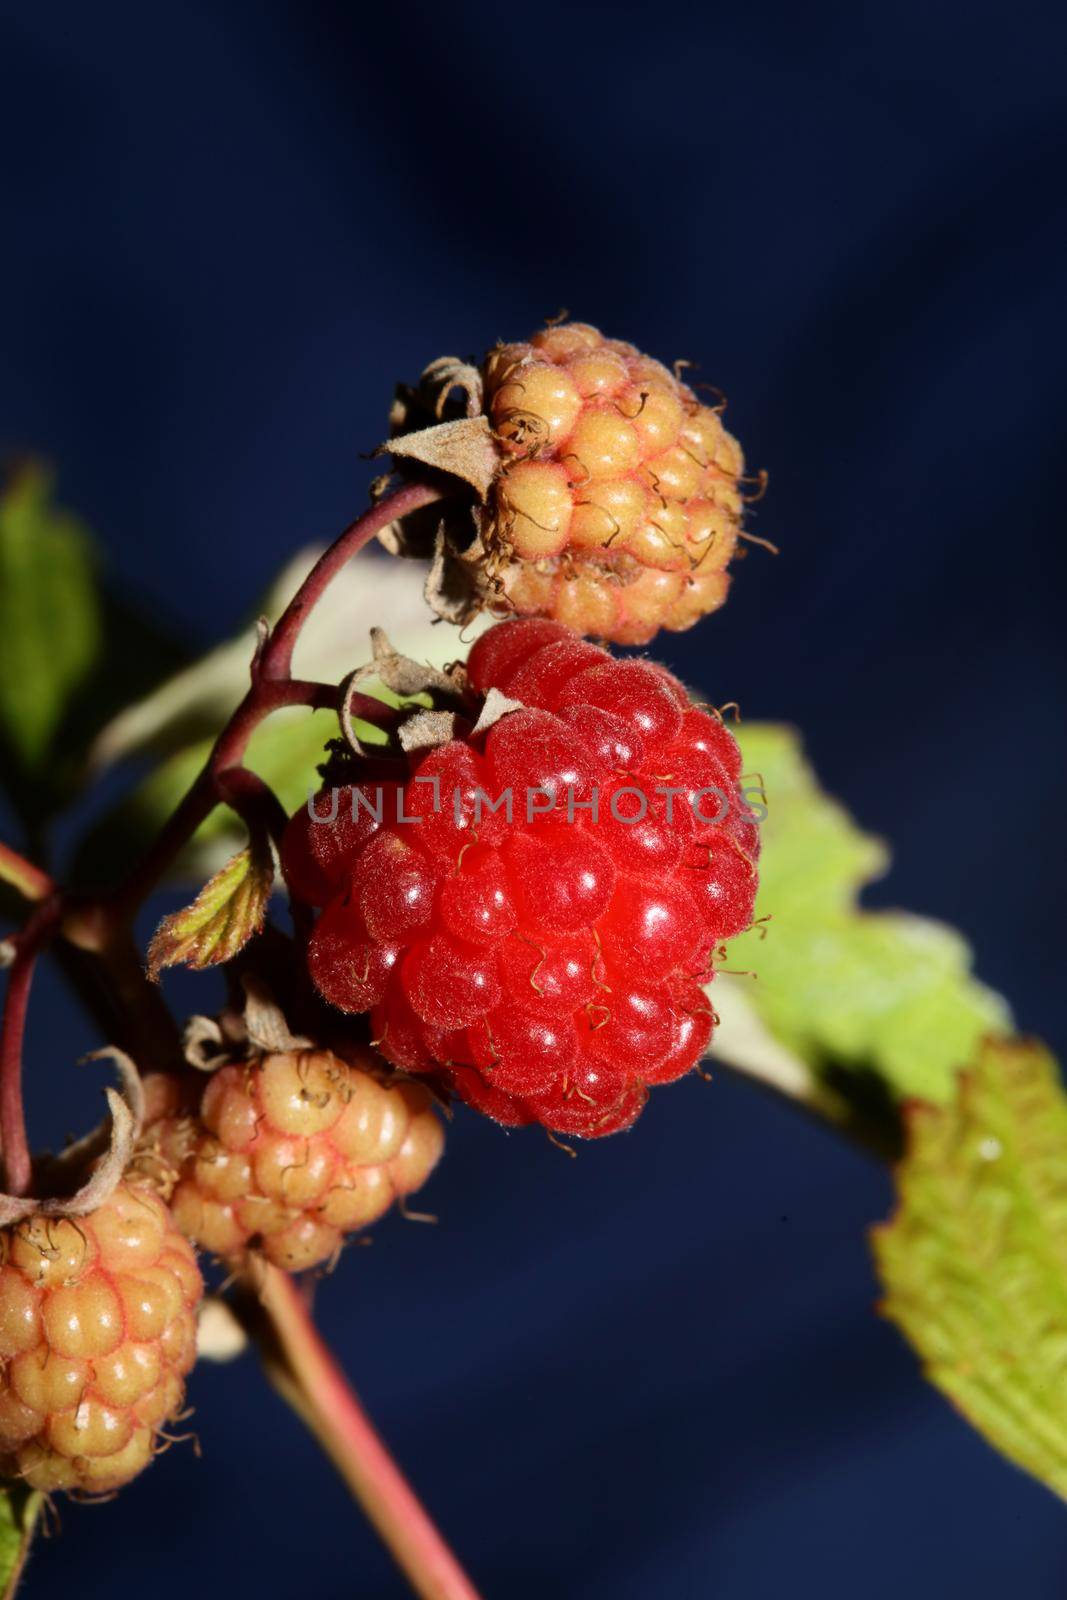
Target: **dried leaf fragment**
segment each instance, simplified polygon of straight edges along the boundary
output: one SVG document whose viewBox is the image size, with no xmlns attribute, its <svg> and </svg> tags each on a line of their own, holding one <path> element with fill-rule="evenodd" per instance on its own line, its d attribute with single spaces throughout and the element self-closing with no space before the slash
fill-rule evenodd
<svg viewBox="0 0 1067 1600">
<path fill-rule="evenodd" d="M 397 458 L 411 460 L 459 478 L 470 485 L 484 502 L 500 467 L 500 458 L 488 418 L 481 415 L 441 423 L 393 438 L 379 448 L 379 453 L 388 453 Z"/>
</svg>

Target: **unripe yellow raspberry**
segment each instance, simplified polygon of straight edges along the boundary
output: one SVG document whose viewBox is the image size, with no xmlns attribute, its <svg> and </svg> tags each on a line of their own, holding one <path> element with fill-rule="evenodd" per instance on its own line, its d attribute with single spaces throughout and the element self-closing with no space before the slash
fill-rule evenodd
<svg viewBox="0 0 1067 1600">
<path fill-rule="evenodd" d="M 377 1221 L 394 1202 L 421 1186 L 435 1166 L 443 1147 L 443 1130 L 426 1089 L 405 1081 L 383 1081 L 325 1050 L 285 1051 L 222 1067 L 208 1077 L 194 1102 L 174 1079 L 158 1076 L 145 1080 L 151 1118 L 142 1137 L 139 1161 L 169 1195 L 175 1222 L 190 1239 L 220 1258 L 236 1258 L 253 1247 L 286 1271 L 301 1271 L 333 1258 L 346 1235 Z"/>
<path fill-rule="evenodd" d="M 486 607 L 498 613 L 551 618 L 605 642 L 646 644 L 660 628 L 682 631 L 722 605 L 729 589 L 728 567 L 743 533 L 743 459 L 739 445 L 721 424 L 722 406 L 705 406 L 674 371 L 584 323 L 562 323 L 544 328 L 525 342 L 494 347 L 479 369 L 448 357 L 429 364 L 417 388 L 401 387 L 391 415 L 393 436 L 387 446 L 402 468 L 414 462 L 462 480 L 476 491 L 477 502 L 434 505 L 382 530 L 380 540 L 396 554 L 433 558 L 425 595 L 441 616 L 462 624 Z"/>
<path fill-rule="evenodd" d="M 121 1182 L 98 1208 L 86 1216 L 33 1216 L 0 1232 L 0 1474 L 42 1490 L 114 1491 L 135 1476 L 152 1460 L 161 1427 L 183 1409 L 184 1381 L 196 1355 L 196 1310 L 204 1289 L 192 1248 L 176 1227 L 162 1200 L 137 1179 Z"/>
<path fill-rule="evenodd" d="M 644 644 L 661 628 L 683 630 L 723 603 L 729 586 L 727 567 L 738 542 L 742 509 L 740 447 L 723 426 L 718 410 L 705 406 L 675 374 L 623 342 L 607 339 L 589 325 L 573 323 L 546 328 L 525 343 L 502 345 L 489 354 L 483 369 L 485 407 L 504 460 L 480 523 L 488 578 L 497 601 L 520 614 L 551 616 L 586 634 L 625 644 Z"/>
</svg>

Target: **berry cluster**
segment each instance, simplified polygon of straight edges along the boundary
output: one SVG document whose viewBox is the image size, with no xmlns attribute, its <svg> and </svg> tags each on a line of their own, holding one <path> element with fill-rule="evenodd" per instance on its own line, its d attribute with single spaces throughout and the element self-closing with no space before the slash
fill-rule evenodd
<svg viewBox="0 0 1067 1600">
<path fill-rule="evenodd" d="M 486 409 L 505 459 L 482 533 L 498 589 L 516 612 L 560 619 L 581 633 L 627 644 L 644 644 L 661 628 L 684 630 L 725 602 L 729 581 L 726 569 L 737 545 L 742 507 L 739 483 L 743 462 L 738 442 L 722 427 L 719 410 L 700 404 L 692 390 L 660 363 L 583 323 L 547 327 L 526 343 L 501 345 L 490 354 L 484 369 Z"/>
<path fill-rule="evenodd" d="M 383 1082 L 325 1050 L 269 1054 L 260 1060 L 225 1066 L 191 1087 L 161 1073 L 145 1080 L 150 1112 L 138 1155 L 140 1165 L 169 1197 L 174 1221 L 187 1237 L 217 1256 L 234 1259 L 252 1245 L 283 1270 L 300 1272 L 335 1256 L 345 1235 L 377 1220 L 393 1202 L 419 1188 L 433 1170 L 443 1147 L 442 1125 L 423 1086 L 409 1082 Z"/>
<path fill-rule="evenodd" d="M 163 1203 L 144 1184 L 121 1182 L 100 1207 L 86 1217 L 32 1217 L 0 1233 L 0 1473 L 43 1490 L 112 1491 L 129 1481 L 149 1463 L 157 1447 L 158 1430 L 182 1411 L 185 1377 L 196 1355 L 196 1309 L 204 1289 L 191 1247 L 177 1230 Z"/>
<path fill-rule="evenodd" d="M 357 781 L 320 796 L 292 817 L 281 856 L 292 895 L 322 908 L 309 945 L 309 968 L 322 996 L 346 1012 L 371 1012 L 376 1045 L 393 1064 L 412 1072 L 439 1072 L 457 1096 L 505 1124 L 541 1123 L 552 1130 L 591 1138 L 630 1126 L 652 1086 L 669 1082 L 688 1072 L 707 1046 L 714 1018 L 704 990 L 718 947 L 750 924 L 757 881 L 758 830 L 739 793 L 741 752 L 720 719 L 690 705 L 683 687 L 663 669 L 645 661 L 620 662 L 551 619 L 500 623 L 474 644 L 468 664 L 469 686 L 477 698 L 495 689 L 519 704 L 478 734 L 460 722 L 461 737 L 411 757 L 408 772 L 390 782 Z"/>
</svg>

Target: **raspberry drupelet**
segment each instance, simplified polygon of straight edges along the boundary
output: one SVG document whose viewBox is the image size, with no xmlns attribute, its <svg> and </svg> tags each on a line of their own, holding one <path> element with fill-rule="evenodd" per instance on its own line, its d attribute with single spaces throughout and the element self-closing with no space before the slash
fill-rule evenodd
<svg viewBox="0 0 1067 1600">
<path fill-rule="evenodd" d="M 332 1259 L 345 1236 L 372 1223 L 428 1179 L 443 1149 L 443 1129 L 426 1088 L 410 1081 L 387 1082 L 325 1050 L 276 1053 L 223 1067 L 191 1086 L 163 1073 L 146 1079 L 149 1118 L 139 1145 L 138 1163 L 168 1198 L 176 1224 L 191 1240 L 218 1257 L 236 1259 L 252 1246 L 285 1271 L 301 1271 Z"/>
<path fill-rule="evenodd" d="M 87 1216 L 35 1216 L 0 1231 L 0 1474 L 45 1491 L 68 1490 L 103 1493 L 118 1489 L 152 1460 L 161 1427 L 182 1411 L 185 1379 L 196 1355 L 196 1310 L 204 1289 L 192 1250 L 159 1198 L 139 1180 L 122 1181 L 97 1209 Z"/>
<path fill-rule="evenodd" d="M 649 661 L 617 661 L 557 622 L 535 619 L 501 623 L 478 639 L 468 661 L 469 687 L 476 700 L 496 689 L 521 708 L 508 710 L 486 729 L 411 755 L 404 783 L 355 782 L 321 795 L 292 818 L 282 847 L 283 868 L 294 898 L 322 909 L 309 944 L 309 968 L 321 995 L 345 1012 L 370 1012 L 375 1044 L 390 1061 L 409 1072 L 437 1072 L 456 1096 L 504 1124 L 540 1123 L 556 1132 L 594 1138 L 630 1126 L 651 1087 L 682 1077 L 706 1050 L 715 1018 L 704 988 L 721 945 L 751 924 L 757 882 L 758 830 L 740 795 L 741 756 L 736 742 L 719 718 L 691 705 L 679 681 Z"/>
<path fill-rule="evenodd" d="M 736 440 L 723 428 L 719 409 L 705 405 L 672 371 L 625 342 L 605 338 L 589 324 L 565 323 L 539 331 L 527 342 L 498 346 L 483 365 L 486 410 L 504 460 L 481 532 L 498 598 L 519 614 L 549 616 L 583 633 L 623 644 L 646 644 L 661 627 L 683 631 L 724 603 L 741 523 L 743 458 Z"/>
</svg>

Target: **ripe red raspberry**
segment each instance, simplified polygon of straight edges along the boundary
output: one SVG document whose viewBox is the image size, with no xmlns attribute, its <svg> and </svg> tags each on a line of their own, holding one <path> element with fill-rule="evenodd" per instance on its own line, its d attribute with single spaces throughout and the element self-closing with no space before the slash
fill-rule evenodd
<svg viewBox="0 0 1067 1600">
<path fill-rule="evenodd" d="M 719 410 L 703 405 L 675 374 L 626 343 L 606 339 L 588 324 L 572 323 L 546 328 L 525 343 L 502 345 L 489 354 L 484 369 L 486 409 L 505 458 L 481 532 L 494 585 L 519 614 L 553 617 L 586 634 L 625 644 L 646 643 L 660 627 L 682 631 L 723 604 L 730 584 L 726 569 L 737 544 L 742 512 L 740 447 L 722 425 Z"/>
<path fill-rule="evenodd" d="M 157 1074 L 146 1081 L 151 1116 L 141 1141 L 140 1162 L 168 1195 L 175 1222 L 190 1239 L 214 1254 L 229 1259 L 254 1246 L 285 1271 L 302 1271 L 335 1256 L 345 1234 L 367 1226 L 428 1178 L 443 1148 L 443 1131 L 427 1091 L 418 1083 L 381 1081 L 325 1050 L 276 1053 L 255 1061 L 224 1066 L 193 1087 L 193 1098 L 175 1079 Z"/>
<path fill-rule="evenodd" d="M 411 1072 L 440 1071 L 458 1096 L 503 1123 L 541 1122 L 551 1129 L 592 1137 L 629 1125 L 640 1111 L 647 1087 L 683 1076 L 707 1047 L 714 1016 L 703 990 L 720 944 L 750 925 L 757 880 L 758 832 L 739 795 L 741 752 L 720 719 L 690 705 L 682 686 L 663 669 L 644 661 L 619 662 L 560 624 L 541 619 L 504 623 L 483 635 L 469 655 L 469 684 L 478 697 L 493 689 L 524 703 L 485 730 L 411 756 L 407 784 L 382 794 L 371 781 L 321 795 L 290 820 L 281 856 L 293 896 L 323 908 L 309 944 L 309 967 L 322 996 L 344 1011 L 371 1011 L 376 1045 L 393 1063 Z"/>
<path fill-rule="evenodd" d="M 182 1411 L 185 1375 L 196 1355 L 196 1309 L 204 1289 L 191 1247 L 179 1232 L 162 1201 L 141 1181 L 127 1179 L 91 1215 L 80 1217 L 33 1217 L 0 1231 L 0 1473 L 47 1492 L 61 1489 L 106 1492 L 120 1487 L 139 1473 L 154 1456 L 159 1428 Z"/>
</svg>

